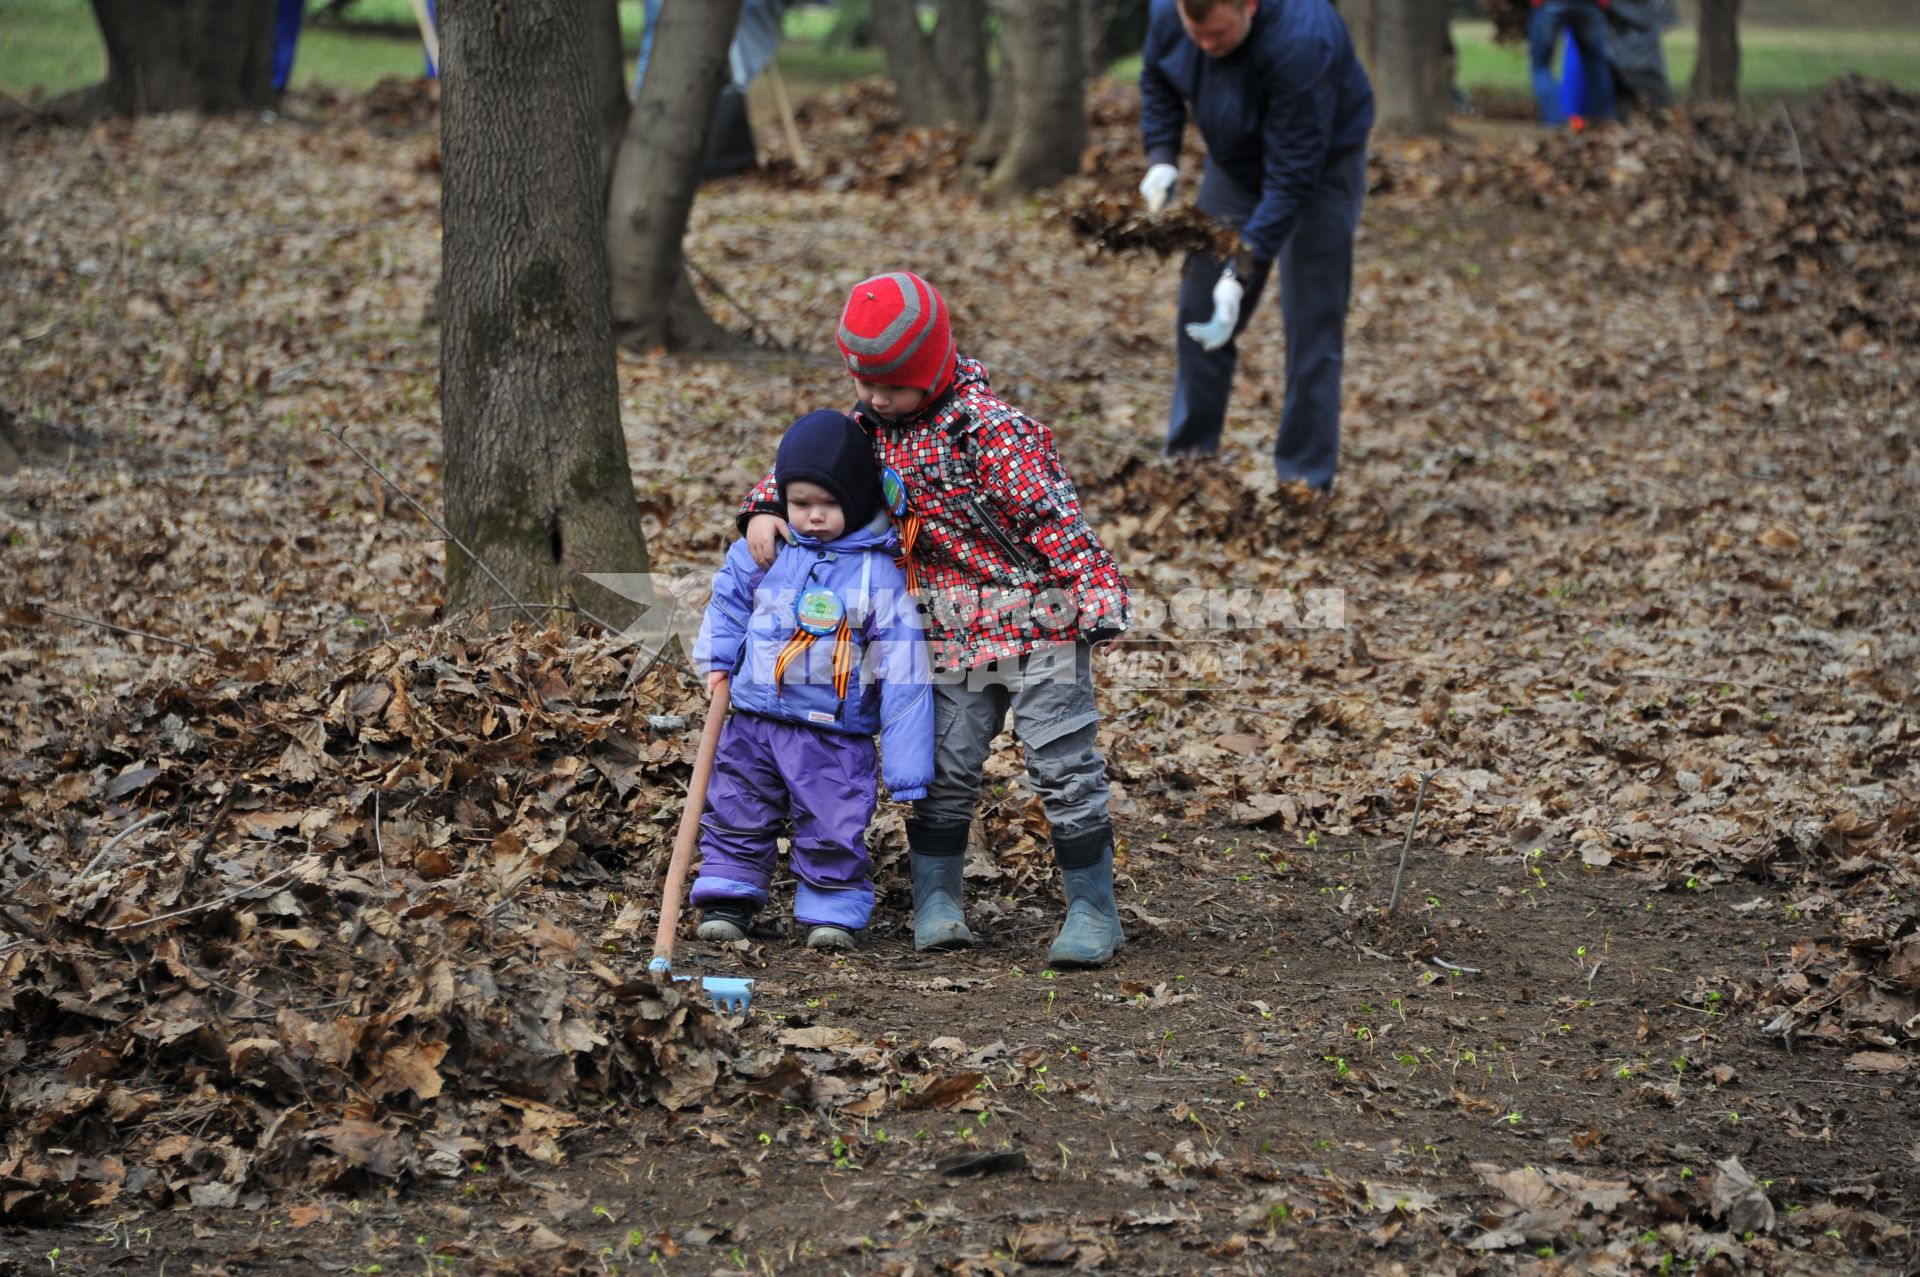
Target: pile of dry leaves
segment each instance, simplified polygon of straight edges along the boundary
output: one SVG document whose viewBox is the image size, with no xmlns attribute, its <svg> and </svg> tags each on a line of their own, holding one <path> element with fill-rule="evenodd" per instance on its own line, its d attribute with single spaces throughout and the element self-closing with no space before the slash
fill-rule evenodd
<svg viewBox="0 0 1920 1277">
<path fill-rule="evenodd" d="M 1427 200 L 1496 200 L 1607 222 L 1646 253 L 1710 273 L 1716 292 L 1744 310 L 1777 312 L 1812 304 L 1848 342 L 1920 336 L 1920 96 L 1854 77 L 1837 81 L 1803 108 L 1782 108 L 1757 118 L 1715 109 L 1681 113 L 1656 123 L 1575 134 L 1543 131 L 1517 144 L 1496 148 L 1442 140 L 1377 148 L 1371 159 L 1370 195 L 1404 194 Z M 1160 255 L 1199 246 L 1183 225 L 1161 230 L 1137 217 L 1138 120 L 1126 97 L 1109 88 L 1091 114 L 1096 134 L 1084 171 L 1103 182 L 1067 214 L 1075 232 L 1105 252 L 1158 251 Z"/>
<path fill-rule="evenodd" d="M 507 1147 L 546 1161 L 583 1105 L 656 1101 L 670 1108 L 752 1090 L 778 1095 L 803 1079 L 781 1052 L 747 1050 L 704 1002 L 645 979 L 644 909 L 627 899 L 598 937 L 553 922 L 542 893 L 612 881 L 610 870 L 658 843 L 676 808 L 687 695 L 661 672 L 628 693 L 628 667 L 604 641 L 549 631 L 470 644 L 441 631 L 375 647 L 335 670 L 234 660 L 140 694 L 111 714 L 83 719 L 9 764 L 0 794 L 11 836 L 0 971 L 0 1117 L 9 1132 L 0 1172 L 0 1214 L 34 1218 L 132 1193 L 153 1202 L 233 1203 L 263 1189 L 450 1173 Z"/>
<path fill-rule="evenodd" d="M 1870 338 L 1908 341 L 1920 335 L 1920 267 L 1920 98 L 1885 84 L 1851 78 L 1836 81 L 1808 104 L 1754 117 L 1709 109 L 1681 113 L 1655 124 L 1571 134 L 1543 132 L 1523 145 L 1497 149 L 1431 143 L 1374 157 L 1373 189 L 1446 199 L 1493 198 L 1610 223 L 1644 255 L 1708 273 L 1715 293 L 1744 311 L 1778 313 L 1810 306 L 1854 347 Z"/>
</svg>

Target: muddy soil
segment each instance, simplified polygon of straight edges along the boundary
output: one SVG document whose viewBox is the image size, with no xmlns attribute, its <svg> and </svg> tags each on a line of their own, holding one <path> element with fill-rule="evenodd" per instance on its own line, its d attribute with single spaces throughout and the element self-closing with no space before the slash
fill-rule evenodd
<svg viewBox="0 0 1920 1277">
<path fill-rule="evenodd" d="M 1042 957 L 1057 915 L 1049 895 L 975 903 L 982 944 L 967 954 L 916 955 L 902 924 L 909 905 L 896 874 L 866 949 L 831 961 L 798 948 L 791 937 L 757 936 L 741 949 L 690 943 L 681 970 L 754 977 L 750 1018 L 770 1028 L 845 1030 L 851 1039 L 915 1051 L 965 1093 L 918 1109 L 903 1095 L 870 1118 L 832 1121 L 774 1102 L 755 1112 L 604 1112 L 556 1168 L 474 1166 L 400 1196 L 297 1197 L 249 1211 L 119 1212 L 84 1225 L 0 1234 L 6 1273 L 61 1272 L 1009 1272 L 1067 1265 L 1125 1272 L 1466 1272 L 1530 1259 L 1545 1271 L 1627 1271 L 1735 1255 L 1733 1271 L 1876 1271 L 1844 1257 L 1876 1227 L 1863 1212 L 1911 1222 L 1920 1173 L 1912 1081 L 1838 1076 L 1833 1050 L 1768 1037 L 1753 993 L 1784 951 L 1821 930 L 1796 914 L 1793 883 L 1749 881 L 1693 891 L 1547 856 L 1468 857 L 1415 839 L 1397 916 L 1385 920 L 1399 849 L 1378 844 L 1287 846 L 1231 828 L 1170 830 L 1124 856 L 1128 948 L 1103 972 L 1048 973 Z M 1778 1227 L 1749 1241 L 1714 1228 L 1703 1186 L 1735 1159 L 1771 1201 Z M 1515 1204 L 1499 1185 L 1535 1167 L 1575 1185 L 1572 1210 L 1546 1210 L 1556 1190 L 1538 1185 L 1536 1218 L 1503 1240 Z"/>
</svg>

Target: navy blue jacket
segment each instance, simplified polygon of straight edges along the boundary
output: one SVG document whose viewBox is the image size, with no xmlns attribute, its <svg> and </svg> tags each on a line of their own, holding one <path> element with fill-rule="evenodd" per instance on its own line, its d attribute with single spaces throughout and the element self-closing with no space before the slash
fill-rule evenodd
<svg viewBox="0 0 1920 1277">
<path fill-rule="evenodd" d="M 1254 199 L 1240 236 L 1256 260 L 1271 261 L 1291 233 L 1301 204 L 1320 181 L 1329 157 L 1364 145 L 1374 118 L 1373 91 L 1332 0 L 1259 0 L 1247 39 L 1225 58 L 1210 59 L 1186 36 L 1174 0 L 1153 0 L 1140 81 L 1142 129 L 1149 163 L 1174 163 L 1177 157 L 1189 108 L 1209 151 L 1209 162 Z M 1237 214 L 1243 210 L 1210 207 L 1203 188 L 1202 207 L 1217 214 Z"/>
<path fill-rule="evenodd" d="M 711 598 L 692 655 L 696 669 L 729 673 L 732 706 L 738 710 L 842 734 L 880 736 L 883 775 L 895 800 L 922 799 L 933 774 L 933 717 L 931 683 L 921 620 L 903 574 L 890 555 L 898 547 L 884 512 L 869 525 L 825 544 L 796 534 L 794 543 L 782 545 L 771 568 L 758 568 L 743 539 L 734 543 L 714 580 Z M 776 684 L 774 662 L 796 630 L 796 602 L 809 586 L 825 586 L 840 598 L 852 620 L 857 664 L 847 698 L 841 700 L 833 688 L 832 637 L 818 639 Z"/>
</svg>

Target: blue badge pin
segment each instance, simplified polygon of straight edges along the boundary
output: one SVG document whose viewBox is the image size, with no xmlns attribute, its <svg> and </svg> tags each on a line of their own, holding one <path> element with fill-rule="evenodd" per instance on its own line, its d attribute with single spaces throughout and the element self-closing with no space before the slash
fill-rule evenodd
<svg viewBox="0 0 1920 1277">
<path fill-rule="evenodd" d="M 890 513 L 897 517 L 904 516 L 908 508 L 907 495 L 905 485 L 898 471 L 891 467 L 884 467 L 881 474 L 881 488 L 884 502 Z"/>
<path fill-rule="evenodd" d="M 799 598 L 796 610 L 798 628 L 817 637 L 832 634 L 838 629 L 846 613 L 845 605 L 833 591 L 823 586 L 815 585 L 806 589 Z"/>
</svg>

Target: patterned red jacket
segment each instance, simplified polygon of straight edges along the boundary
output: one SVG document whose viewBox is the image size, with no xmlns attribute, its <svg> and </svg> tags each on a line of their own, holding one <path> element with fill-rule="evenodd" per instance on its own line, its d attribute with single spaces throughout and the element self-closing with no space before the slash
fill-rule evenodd
<svg viewBox="0 0 1920 1277">
<path fill-rule="evenodd" d="M 1131 615 L 1128 589 L 1115 561 L 1083 516 L 1076 490 L 1058 459 L 1050 430 L 994 396 L 981 363 L 961 356 L 952 389 L 904 421 L 888 423 L 862 414 L 858 419 L 873 437 L 876 460 L 901 477 L 910 514 L 921 519 L 910 560 L 923 602 L 933 666 L 945 670 L 970 669 L 996 659 L 1019 656 L 1047 643 L 1113 636 L 1127 627 Z M 749 494 L 738 515 L 743 528 L 754 513 L 785 513 L 771 472 Z"/>
</svg>

